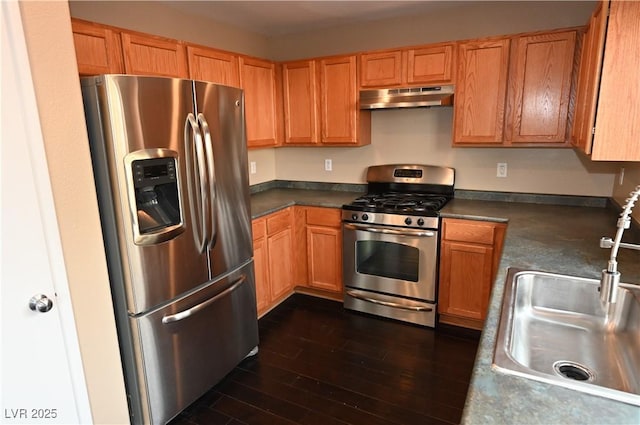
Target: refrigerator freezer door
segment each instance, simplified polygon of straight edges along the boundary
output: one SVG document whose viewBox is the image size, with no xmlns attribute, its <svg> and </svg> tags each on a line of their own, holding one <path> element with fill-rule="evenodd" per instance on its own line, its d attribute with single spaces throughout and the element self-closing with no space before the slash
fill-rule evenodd
<svg viewBox="0 0 640 425">
<path fill-rule="evenodd" d="M 212 174 L 213 224 L 210 240 L 210 265 L 212 277 L 219 276 L 245 262 L 252 257 L 252 244 L 250 222 L 249 184 L 245 127 L 244 120 L 244 99 L 242 90 L 230 87 L 213 85 L 195 81 L 196 115 L 201 127 L 208 155 L 209 170 Z"/>
<path fill-rule="evenodd" d="M 218 382 L 244 358 L 258 343 L 258 334 L 255 301 L 255 287 L 252 260 L 242 268 L 214 282 L 193 294 L 161 309 L 144 316 L 129 320 L 134 337 L 138 339 L 141 348 L 135 361 L 140 371 L 138 375 L 139 384 L 138 393 L 141 399 L 134 398 L 134 403 L 141 402 L 137 407 L 147 405 L 149 409 L 141 408 L 143 418 L 134 418 L 133 423 L 164 424 Z M 125 370 L 129 370 L 125 358 Z"/>
<path fill-rule="evenodd" d="M 193 82 L 189 80 L 113 75 L 83 79 L 83 93 L 97 183 L 103 227 L 110 262 L 120 262 L 119 266 L 109 265 L 113 280 L 122 280 L 119 298 L 125 298 L 128 313 L 140 314 L 209 282 L 208 258 L 197 238 L 202 218 L 200 207 L 188 198 L 187 169 L 197 169 L 199 164 L 186 164 L 187 157 L 194 158 L 193 138 L 185 142 L 187 116 L 193 113 Z M 165 164 L 143 164 L 142 173 L 151 182 L 156 176 L 163 177 L 175 171 L 177 182 L 180 224 L 176 224 L 175 216 L 169 216 L 168 222 L 185 230 L 154 241 L 151 237 L 158 236 L 155 230 L 136 229 L 140 224 L 140 209 L 134 206 L 145 202 L 148 191 L 141 193 L 133 178 L 139 170 L 131 169 L 141 162 L 133 160 L 154 158 L 155 152 L 163 159 L 174 157 L 175 170 L 163 168 Z"/>
</svg>

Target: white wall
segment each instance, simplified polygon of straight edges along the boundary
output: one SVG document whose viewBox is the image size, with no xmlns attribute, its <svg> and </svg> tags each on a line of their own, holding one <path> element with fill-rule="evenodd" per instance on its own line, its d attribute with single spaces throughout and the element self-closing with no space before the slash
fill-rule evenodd
<svg viewBox="0 0 640 425">
<path fill-rule="evenodd" d="M 287 60 L 389 48 L 436 42 L 466 39 L 523 32 L 585 25 L 596 3 L 592 1 L 450 1 L 441 3 L 441 7 L 428 14 L 373 21 L 359 24 L 351 24 L 289 36 L 271 38 L 271 58 L 275 60 Z"/>
<path fill-rule="evenodd" d="M 625 200 L 629 197 L 629 193 L 636 187 L 640 185 L 640 163 L 627 163 L 621 163 L 617 166 L 624 168 L 623 180 L 621 185 L 619 179 L 620 175 L 616 176 L 613 191 L 613 198 L 621 206 L 625 204 Z M 640 202 L 636 203 L 636 204 L 632 215 L 640 226 Z"/>
<path fill-rule="evenodd" d="M 96 424 L 124 424 L 129 422 L 123 375 L 119 353 L 110 291 L 86 130 L 68 7 L 64 1 L 20 2 L 21 13 L 50 175 L 62 245 L 93 419 Z"/>
<path fill-rule="evenodd" d="M 269 56 L 270 46 L 268 39 L 258 34 L 241 30 L 223 23 L 216 23 L 201 17 L 184 13 L 179 10 L 164 5 L 162 1 L 95 1 L 70 1 L 69 5 L 72 17 L 132 30 L 190 42 L 243 54 L 265 58 Z"/>
</svg>

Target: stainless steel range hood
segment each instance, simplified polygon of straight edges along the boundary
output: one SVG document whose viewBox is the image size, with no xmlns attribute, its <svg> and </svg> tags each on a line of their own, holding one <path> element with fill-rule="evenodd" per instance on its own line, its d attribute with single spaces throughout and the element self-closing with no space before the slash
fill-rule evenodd
<svg viewBox="0 0 640 425">
<path fill-rule="evenodd" d="M 450 85 L 446 86 L 404 88 L 394 89 L 360 90 L 360 109 L 378 109 L 401 108 L 429 107 L 438 106 L 449 106 L 453 105 L 454 86 Z"/>
</svg>

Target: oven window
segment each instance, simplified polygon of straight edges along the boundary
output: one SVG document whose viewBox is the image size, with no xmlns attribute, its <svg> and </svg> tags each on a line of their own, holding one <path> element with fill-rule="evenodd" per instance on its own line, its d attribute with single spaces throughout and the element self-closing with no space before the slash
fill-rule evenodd
<svg viewBox="0 0 640 425">
<path fill-rule="evenodd" d="M 419 258 L 419 250 L 415 247 L 389 242 L 366 240 L 364 241 L 358 241 L 356 245 L 356 268 L 358 273 L 400 280 L 418 282 Z"/>
</svg>

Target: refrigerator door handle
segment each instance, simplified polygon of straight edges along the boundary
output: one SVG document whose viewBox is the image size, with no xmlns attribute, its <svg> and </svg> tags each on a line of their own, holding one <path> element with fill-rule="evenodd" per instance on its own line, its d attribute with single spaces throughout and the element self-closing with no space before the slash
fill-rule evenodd
<svg viewBox="0 0 640 425">
<path fill-rule="evenodd" d="M 210 191 L 210 209 L 211 231 L 210 229 L 208 248 L 212 249 L 216 241 L 216 188 L 215 165 L 213 151 L 213 145 L 208 123 L 202 113 L 198 113 L 197 120 L 204 138 L 204 145 L 207 163 L 208 178 Z"/>
<path fill-rule="evenodd" d="M 191 219 L 193 223 L 193 234 L 198 250 L 203 254 L 207 245 L 209 208 L 209 197 L 207 189 L 207 177 L 204 148 L 201 131 L 193 114 L 189 113 L 185 121 L 185 127 L 184 136 L 187 171 L 187 183 L 190 205 L 191 215 Z M 197 185 L 194 181 L 196 175 L 194 171 L 194 164 L 197 171 Z M 193 147 L 190 141 L 193 140 Z M 195 148 L 195 158 L 193 154 Z"/>
<path fill-rule="evenodd" d="M 232 292 L 246 280 L 247 276 L 243 274 L 228 288 L 211 298 L 193 307 L 175 314 L 170 315 L 162 317 L 162 323 L 167 324 L 179 321 L 187 318 L 193 315 L 206 308 L 217 301 L 219 299 L 224 297 L 231 292 Z"/>
</svg>

